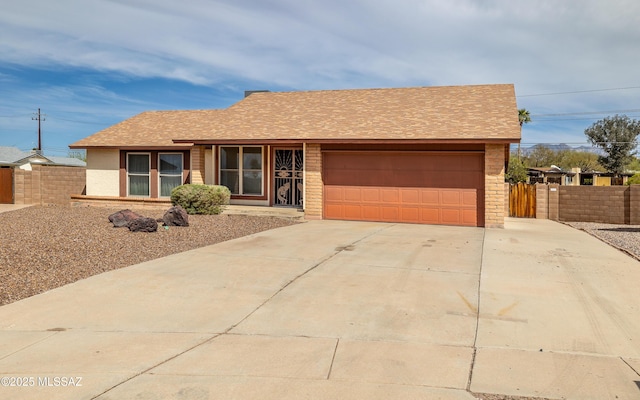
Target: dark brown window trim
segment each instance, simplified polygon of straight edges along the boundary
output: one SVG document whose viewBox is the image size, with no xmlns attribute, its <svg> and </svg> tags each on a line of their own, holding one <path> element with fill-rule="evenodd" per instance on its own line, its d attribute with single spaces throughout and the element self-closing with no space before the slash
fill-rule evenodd
<svg viewBox="0 0 640 400">
<path fill-rule="evenodd" d="M 262 161 L 263 183 L 263 195 L 239 195 L 231 194 L 231 200 L 250 200 L 261 201 L 268 200 L 269 197 L 267 181 L 268 177 L 265 177 L 265 174 L 270 174 L 267 170 L 267 157 L 269 157 L 268 151 L 268 147 L 265 145 L 254 144 L 250 145 L 236 145 L 234 144 L 230 145 L 218 145 L 213 149 L 214 169 L 214 182 L 216 185 L 220 185 L 220 147 L 258 147 L 262 148 Z"/>
<path fill-rule="evenodd" d="M 190 150 L 182 151 L 168 148 L 170 149 L 145 151 L 143 150 L 120 150 L 119 191 L 120 197 L 135 198 L 140 198 L 159 199 L 158 169 L 158 157 L 159 153 L 179 153 L 183 155 L 183 184 L 190 183 L 191 179 L 190 160 Z M 127 154 L 131 153 L 145 153 L 150 154 L 151 167 L 150 174 L 150 197 L 128 196 L 127 189 L 127 172 L 126 168 L 127 162 Z"/>
</svg>

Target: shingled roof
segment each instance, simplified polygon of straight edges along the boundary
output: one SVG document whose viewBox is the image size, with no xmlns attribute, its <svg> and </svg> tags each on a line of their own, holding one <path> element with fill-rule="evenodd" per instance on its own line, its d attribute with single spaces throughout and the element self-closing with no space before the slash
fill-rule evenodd
<svg viewBox="0 0 640 400">
<path fill-rule="evenodd" d="M 314 91 L 288 92 L 256 92 L 226 109 L 219 110 L 169 111 L 145 112 L 72 144 L 71 148 L 110 147 L 128 148 L 139 147 L 172 147 L 189 145 L 193 143 L 257 142 L 290 141 L 359 141 L 382 140 L 391 141 L 442 140 L 465 141 L 490 141 L 513 142 L 520 140 L 520 130 L 513 84 L 491 85 Z"/>
</svg>

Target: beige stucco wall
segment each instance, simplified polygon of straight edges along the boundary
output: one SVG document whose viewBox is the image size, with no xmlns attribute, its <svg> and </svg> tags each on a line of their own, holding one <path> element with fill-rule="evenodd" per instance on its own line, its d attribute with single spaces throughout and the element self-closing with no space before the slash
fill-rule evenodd
<svg viewBox="0 0 640 400">
<path fill-rule="evenodd" d="M 214 172 L 215 168 L 214 163 L 215 159 L 214 158 L 214 153 L 213 149 L 205 149 L 204 152 L 204 183 L 208 185 L 214 185 Z"/>
<path fill-rule="evenodd" d="M 86 188 L 86 194 L 90 196 L 119 196 L 119 150 L 115 149 L 87 149 Z"/>
<path fill-rule="evenodd" d="M 611 186 L 611 178 L 609 177 L 598 176 L 594 176 L 594 185 L 592 186 Z"/>
</svg>

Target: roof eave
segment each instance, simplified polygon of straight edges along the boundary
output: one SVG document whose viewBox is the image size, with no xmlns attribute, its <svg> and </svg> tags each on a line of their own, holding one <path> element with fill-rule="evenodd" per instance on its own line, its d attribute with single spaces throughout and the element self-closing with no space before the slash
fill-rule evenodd
<svg viewBox="0 0 640 400">
<path fill-rule="evenodd" d="M 480 139 L 226 139 L 218 138 L 216 139 L 175 139 L 173 143 L 200 145 L 239 144 L 237 145 L 248 144 L 290 144 L 297 143 L 340 144 L 423 144 L 481 144 L 487 143 L 496 144 L 510 144 L 520 142 L 520 138 Z"/>
</svg>

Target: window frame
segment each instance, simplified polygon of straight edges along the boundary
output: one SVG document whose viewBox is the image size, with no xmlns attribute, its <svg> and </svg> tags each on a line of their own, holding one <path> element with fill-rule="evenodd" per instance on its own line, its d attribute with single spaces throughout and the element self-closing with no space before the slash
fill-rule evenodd
<svg viewBox="0 0 640 400">
<path fill-rule="evenodd" d="M 161 161 L 160 159 L 162 155 L 179 155 L 181 159 L 180 163 L 180 167 L 181 171 L 179 177 L 180 175 L 180 185 L 184 184 L 184 153 L 180 152 L 158 152 L 157 157 L 157 176 L 158 198 L 168 198 L 171 196 L 162 196 L 162 177 L 164 176 L 175 177 L 179 175 L 175 174 L 165 174 L 161 173 Z"/>
<path fill-rule="evenodd" d="M 221 186 L 222 184 L 222 175 L 224 171 L 237 171 L 238 177 L 238 193 L 232 193 L 232 197 L 255 198 L 257 199 L 265 197 L 265 146 L 259 145 L 219 145 L 217 153 L 218 181 Z M 260 193 L 252 194 L 248 194 L 244 193 L 244 171 L 258 171 L 255 169 L 244 169 L 244 148 L 252 148 L 260 150 L 260 167 L 259 172 L 261 173 L 260 186 Z M 223 168 L 222 161 L 222 150 L 225 148 L 238 148 L 238 169 L 228 168 Z"/>
<path fill-rule="evenodd" d="M 151 165 L 151 152 L 126 152 L 126 183 L 127 197 L 150 198 L 152 190 L 151 189 L 151 172 L 152 174 Z M 148 159 L 148 171 L 146 174 L 134 173 L 130 173 L 130 155 L 146 155 Z M 148 195 L 143 195 L 131 194 L 130 181 L 130 176 L 146 176 L 148 181 Z"/>
</svg>

